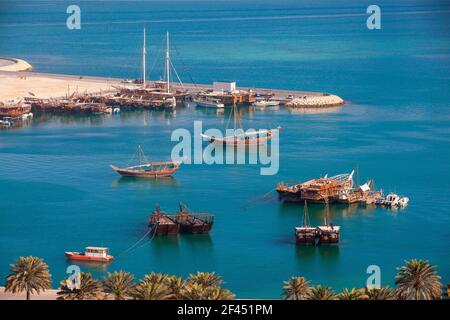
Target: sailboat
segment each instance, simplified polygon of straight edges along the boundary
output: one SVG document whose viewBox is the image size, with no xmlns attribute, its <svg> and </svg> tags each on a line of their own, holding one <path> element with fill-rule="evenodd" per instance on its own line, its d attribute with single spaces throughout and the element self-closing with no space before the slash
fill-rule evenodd
<svg viewBox="0 0 450 320">
<path fill-rule="evenodd" d="M 255 145 L 259 145 L 264 144 L 268 141 L 272 139 L 275 133 L 281 131 L 281 127 L 277 127 L 276 129 L 264 129 L 250 132 L 246 132 L 242 129 L 243 130 L 237 130 L 237 121 L 238 119 L 236 102 L 233 105 L 232 113 L 234 118 L 234 134 L 222 137 L 209 136 L 205 134 L 201 134 L 201 136 L 211 143 L 221 143 L 227 145 L 240 146 Z"/>
<path fill-rule="evenodd" d="M 145 178 L 149 178 L 168 177 L 178 170 L 182 162 L 173 161 L 159 162 L 149 162 L 142 149 L 140 145 L 138 145 L 136 153 L 132 160 L 136 159 L 138 164 L 131 166 L 127 166 L 122 168 L 112 165 L 111 164 L 111 168 L 118 173 L 123 176 Z"/>
<path fill-rule="evenodd" d="M 329 222 L 329 209 L 328 204 L 326 204 L 325 213 L 325 218 L 324 225 L 315 227 L 310 226 L 309 221 L 309 216 L 307 206 L 307 201 L 305 200 L 303 221 L 303 225 L 295 228 L 295 234 L 297 243 L 302 244 L 311 244 L 316 245 L 328 243 L 338 243 L 340 238 L 340 226 L 335 226 Z"/>
<path fill-rule="evenodd" d="M 146 30 L 144 27 L 144 34 L 142 53 L 142 75 L 143 77 L 141 86 L 134 88 L 125 87 L 120 89 L 117 100 L 121 102 L 124 107 L 134 107 L 139 106 L 145 108 L 158 108 L 173 109 L 176 107 L 177 101 L 183 100 L 188 94 L 171 60 L 170 53 L 170 40 L 168 31 L 166 34 L 166 51 L 165 58 L 164 75 L 162 80 L 153 82 L 153 86 L 149 86 L 147 82 L 146 61 L 147 52 L 146 45 Z M 172 69 L 183 90 L 173 90 L 171 83 L 171 73 Z"/>
<path fill-rule="evenodd" d="M 340 238 L 340 226 L 335 226 L 331 223 L 329 221 L 329 208 L 328 203 L 326 203 L 325 208 L 325 212 L 324 225 L 320 226 L 317 227 L 318 230 L 320 235 L 320 243 L 338 243 Z"/>
<path fill-rule="evenodd" d="M 302 244 L 317 244 L 318 240 L 319 240 L 319 236 L 317 232 L 317 228 L 313 227 L 310 226 L 309 221 L 309 216 L 307 204 L 307 202 L 305 199 L 303 214 L 303 222 L 302 226 L 298 227 L 295 228 L 295 230 L 296 242 Z"/>
<path fill-rule="evenodd" d="M 144 31 L 144 37 L 143 60 L 143 88 L 146 89 L 147 94 L 149 94 L 154 98 L 158 98 L 165 102 L 166 106 L 174 108 L 176 105 L 177 99 L 183 99 L 187 94 L 187 90 L 181 91 L 178 90 L 174 92 L 171 83 L 171 71 L 173 71 L 182 88 L 184 89 L 184 86 L 172 62 L 170 52 L 170 36 L 169 32 L 166 32 L 166 45 L 165 56 L 164 75 L 162 81 L 155 81 L 155 86 L 152 88 L 147 88 L 145 67 L 146 65 L 146 48 L 145 28 Z"/>
</svg>

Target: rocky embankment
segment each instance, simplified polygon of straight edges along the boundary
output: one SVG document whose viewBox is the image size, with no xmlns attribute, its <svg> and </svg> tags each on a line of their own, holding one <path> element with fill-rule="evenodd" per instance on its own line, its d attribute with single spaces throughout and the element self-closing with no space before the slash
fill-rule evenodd
<svg viewBox="0 0 450 320">
<path fill-rule="evenodd" d="M 341 98 L 335 95 L 327 94 L 322 94 L 324 95 L 310 96 L 311 95 L 296 98 L 286 103 L 286 107 L 299 108 L 303 108 L 332 107 L 344 105 L 345 101 Z"/>
</svg>

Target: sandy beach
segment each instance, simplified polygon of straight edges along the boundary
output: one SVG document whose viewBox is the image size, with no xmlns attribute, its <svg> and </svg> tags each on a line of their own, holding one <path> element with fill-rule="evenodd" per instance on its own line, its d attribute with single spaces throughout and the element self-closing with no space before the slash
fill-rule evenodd
<svg viewBox="0 0 450 320">
<path fill-rule="evenodd" d="M 55 289 L 51 289 L 40 293 L 39 295 L 35 294 L 31 295 L 31 300 L 56 300 L 57 296 L 57 291 L 59 291 Z M 5 287 L 0 287 L 0 300 L 26 300 L 26 293 L 24 292 L 17 294 L 9 293 L 5 293 Z"/>
<path fill-rule="evenodd" d="M 120 81 L 117 79 L 111 80 L 103 78 L 99 79 L 87 77 L 56 75 L 51 74 L 47 75 L 28 72 L 0 72 L 0 101 L 4 100 L 20 98 L 27 96 L 33 96 L 44 99 L 49 98 L 63 97 L 74 92 L 83 93 L 94 93 L 102 91 L 109 91 L 114 89 L 113 86 L 118 85 Z"/>
</svg>

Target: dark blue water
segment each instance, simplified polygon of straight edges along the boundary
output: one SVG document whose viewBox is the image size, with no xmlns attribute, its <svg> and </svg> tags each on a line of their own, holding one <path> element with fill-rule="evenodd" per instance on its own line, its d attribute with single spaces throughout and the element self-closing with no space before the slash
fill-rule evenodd
<svg viewBox="0 0 450 320">
<path fill-rule="evenodd" d="M 167 159 L 174 144 L 169 137 L 175 128 L 192 129 L 194 120 L 202 120 L 204 127 L 224 128 L 228 116 L 204 111 L 191 106 L 179 108 L 175 114 L 159 112 L 127 113 L 111 117 L 63 117 L 37 118 L 31 126 L 0 132 L 0 277 L 6 276 L 10 264 L 19 256 L 31 254 L 42 257 L 49 263 L 56 287 L 65 274 L 66 262 L 62 252 L 81 249 L 87 245 L 106 245 L 119 257 L 108 267 L 81 266 L 99 277 L 107 271 L 124 269 L 140 276 L 155 271 L 186 275 L 199 270 L 218 272 L 238 297 L 279 297 L 283 280 L 295 275 L 305 276 L 314 282 L 339 288 L 365 286 L 367 265 L 376 264 L 382 268 L 382 284 L 392 284 L 396 269 L 405 259 L 424 258 L 437 265 L 444 283 L 450 282 L 449 242 L 450 186 L 450 75 L 450 4 L 437 1 L 378 1 L 382 9 L 382 30 L 371 31 L 366 28 L 366 9 L 370 2 L 352 1 L 339 5 L 333 1 L 219 1 L 176 2 L 80 1 L 83 29 L 73 32 L 65 28 L 67 2 L 19 1 L 2 1 L 0 15 L 0 55 L 24 58 L 39 72 L 62 73 L 131 78 L 140 76 L 140 53 L 143 26 L 148 28 L 150 77 L 157 80 L 162 73 L 162 53 L 165 30 L 171 31 L 174 63 L 185 82 L 208 83 L 217 80 L 237 80 L 239 85 L 333 92 L 349 101 L 348 105 L 331 113 L 302 114 L 282 109 L 273 111 L 243 110 L 244 125 L 255 128 L 284 126 L 280 144 L 280 172 L 274 176 L 260 176 L 258 166 L 185 165 L 172 179 L 161 181 L 131 181 L 121 179 L 109 168 L 110 164 L 125 164 L 139 143 L 153 160 Z M 340 246 L 315 248 L 295 247 L 292 229 L 301 222 L 302 206 L 278 203 L 274 193 L 262 198 L 280 180 L 300 180 L 349 171 L 358 164 L 361 182 L 374 177 L 377 187 L 407 195 L 412 200 L 405 210 L 395 212 L 379 208 L 332 206 L 330 214 L 335 224 L 343 227 Z M 158 202 L 167 211 L 175 211 L 179 200 L 186 202 L 192 209 L 216 214 L 215 226 L 210 236 L 182 236 L 178 238 L 157 238 L 124 255 L 119 255 L 147 232 L 146 218 Z M 310 205 L 311 224 L 321 223 L 324 214 L 323 207 Z"/>
</svg>

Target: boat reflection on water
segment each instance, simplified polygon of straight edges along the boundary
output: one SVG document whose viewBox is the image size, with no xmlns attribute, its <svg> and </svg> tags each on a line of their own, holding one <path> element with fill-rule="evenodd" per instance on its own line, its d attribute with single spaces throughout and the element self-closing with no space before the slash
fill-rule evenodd
<svg viewBox="0 0 450 320">
<path fill-rule="evenodd" d="M 331 245 L 315 246 L 294 246 L 295 254 L 296 258 L 301 265 L 305 266 L 305 263 L 310 264 L 315 264 L 317 259 L 322 263 L 334 263 L 339 260 L 340 250 L 339 245 L 335 244 L 329 244 Z"/>
<path fill-rule="evenodd" d="M 112 186 L 114 188 L 118 188 L 116 187 L 131 185 L 136 186 L 141 189 L 150 189 L 155 187 L 168 186 L 179 187 L 179 183 L 173 176 L 167 177 L 160 177 L 153 179 L 142 179 L 134 177 L 128 176 L 122 176 L 113 181 Z"/>
<path fill-rule="evenodd" d="M 114 262 L 108 264 L 100 262 L 92 261 L 75 261 L 67 260 L 66 264 L 68 268 L 70 265 L 75 265 L 79 266 L 82 271 L 90 270 L 95 271 L 104 271 L 102 272 L 108 271 L 108 269 Z"/>
<path fill-rule="evenodd" d="M 315 107 L 307 108 L 298 108 L 286 107 L 286 110 L 293 114 L 312 114 L 331 113 L 337 113 L 339 112 L 344 108 L 341 106 L 337 107 L 321 107 L 313 108 Z"/>
<path fill-rule="evenodd" d="M 180 237 L 180 241 L 187 250 L 194 255 L 199 254 L 203 254 L 207 255 L 211 257 L 213 256 L 213 249 L 214 249 L 212 237 L 209 233 L 204 233 L 202 234 L 182 234 Z"/>
</svg>

